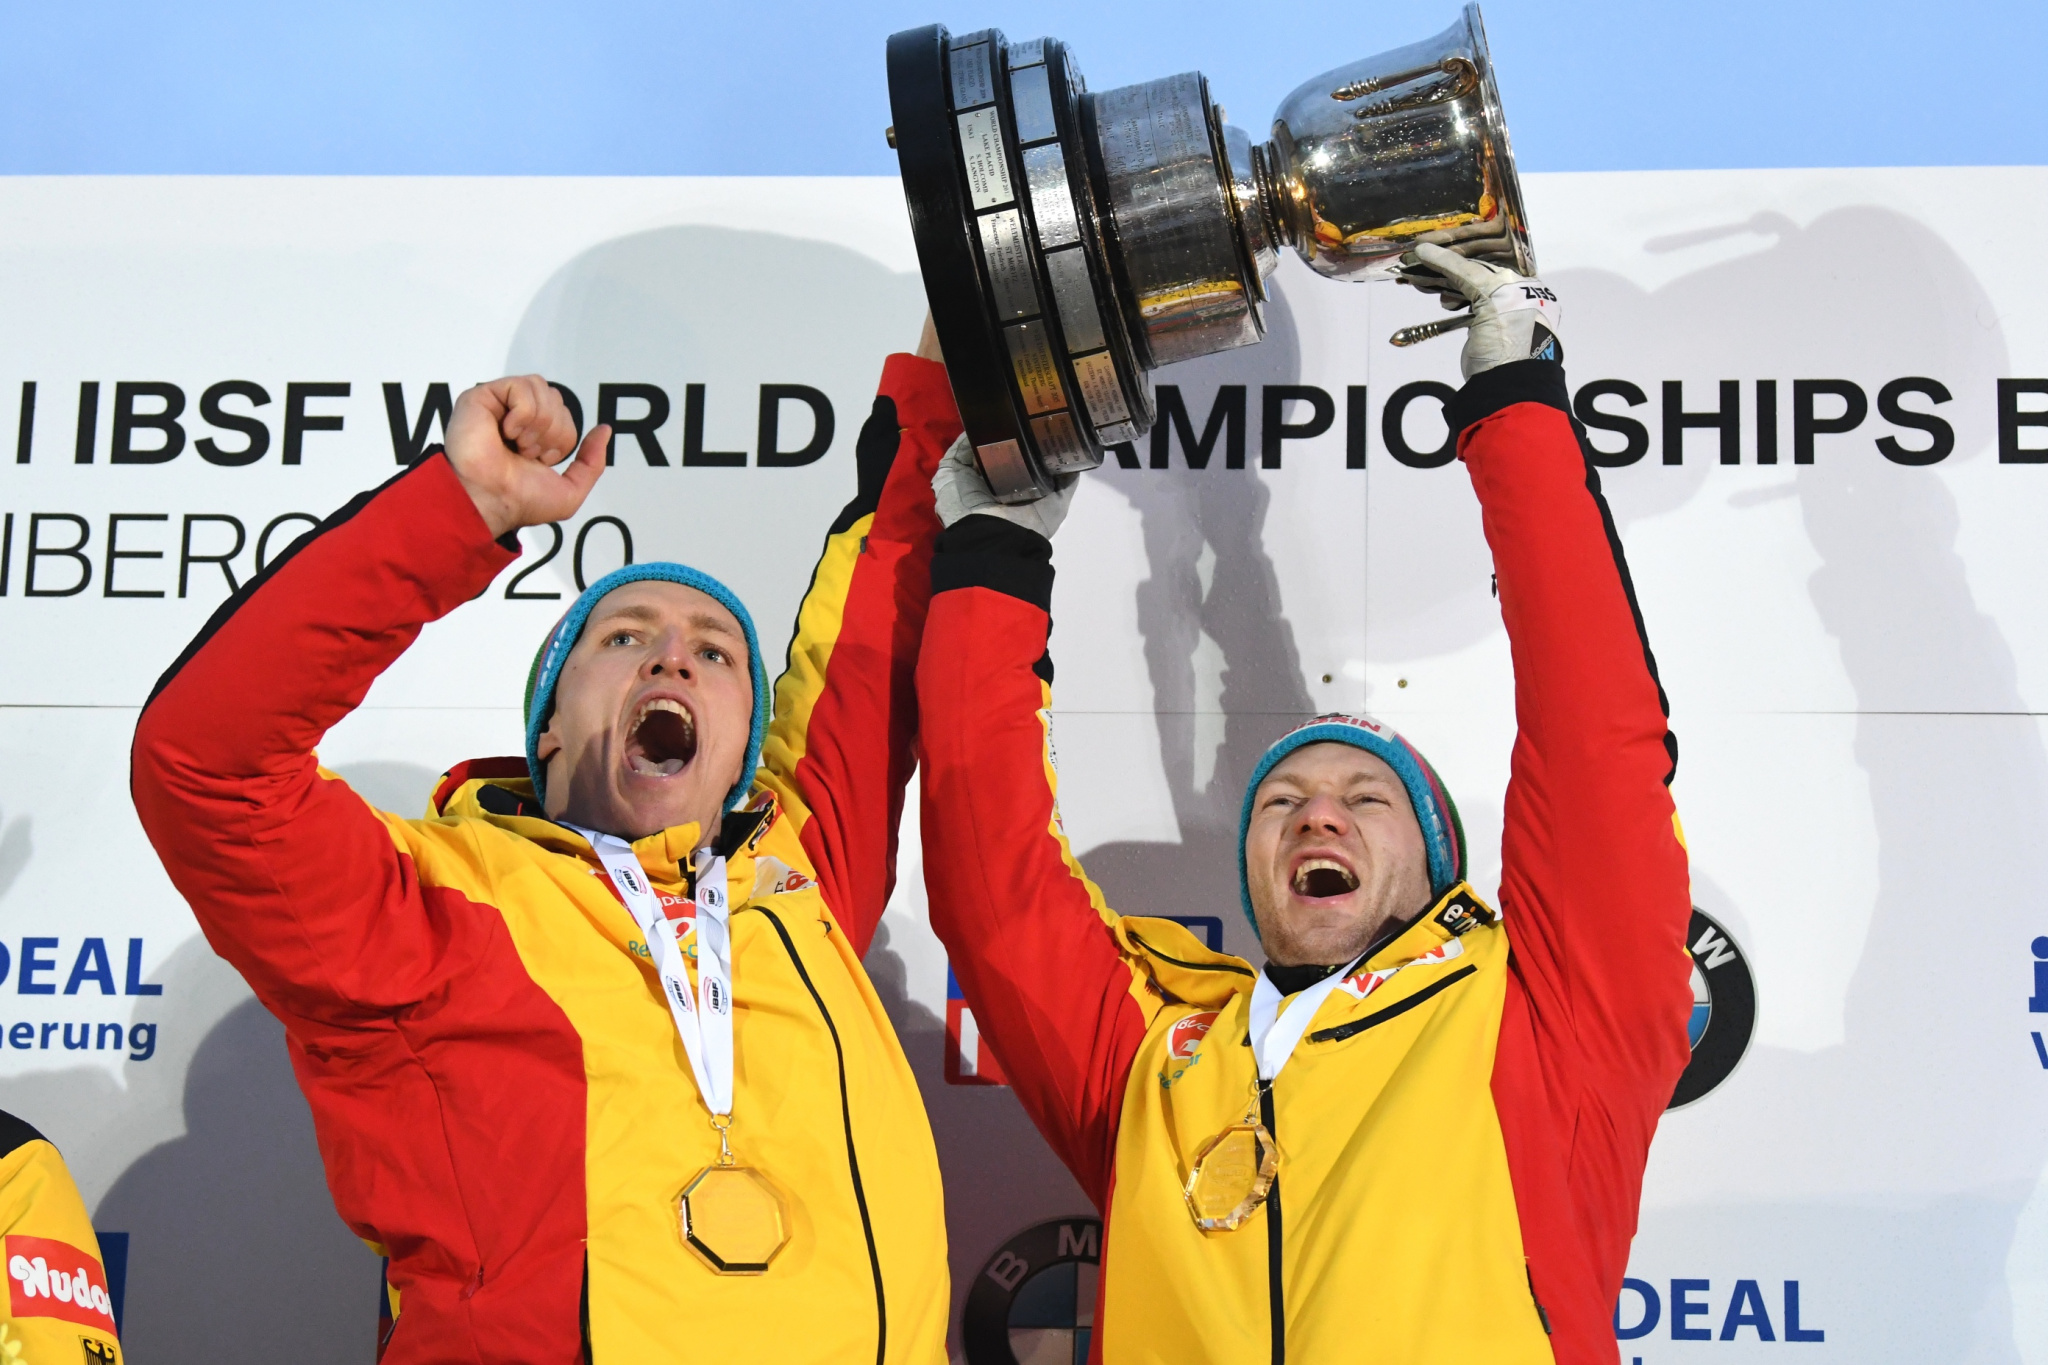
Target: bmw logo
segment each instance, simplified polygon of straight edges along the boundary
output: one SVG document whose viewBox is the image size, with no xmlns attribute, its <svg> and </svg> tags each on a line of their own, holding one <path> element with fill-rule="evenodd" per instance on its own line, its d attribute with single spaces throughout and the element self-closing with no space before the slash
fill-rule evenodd
<svg viewBox="0 0 2048 1365">
<path fill-rule="evenodd" d="M 967 1365 L 1068 1365 L 1086 1365 L 1089 1356 L 1101 1240 L 1101 1222 L 1094 1217 L 1079 1217 L 1038 1223 L 1011 1237 L 990 1259 L 971 1285 L 963 1311 L 962 1342 Z"/>
<path fill-rule="evenodd" d="M 1754 982 L 1742 951 L 1721 924 L 1694 906 L 1687 939 L 1693 960 L 1692 975 L 1693 1005 L 1688 1026 L 1691 1057 L 1667 1108 L 1677 1109 L 1704 1097 L 1733 1073 L 1747 1049 L 1755 1024 L 1756 1002 Z"/>
</svg>

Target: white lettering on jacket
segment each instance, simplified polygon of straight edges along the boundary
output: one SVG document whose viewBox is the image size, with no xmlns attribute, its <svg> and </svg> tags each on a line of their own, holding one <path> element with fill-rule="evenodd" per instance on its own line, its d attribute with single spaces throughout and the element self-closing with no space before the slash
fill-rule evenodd
<svg viewBox="0 0 2048 1365">
<path fill-rule="evenodd" d="M 58 1302 L 75 1303 L 82 1308 L 88 1308 L 111 1315 L 111 1303 L 105 1290 L 94 1284 L 88 1271 L 82 1266 L 71 1273 L 50 1269 L 44 1257 L 27 1258 L 16 1254 L 8 1264 L 9 1275 L 21 1283 L 24 1298 L 48 1297 Z"/>
</svg>

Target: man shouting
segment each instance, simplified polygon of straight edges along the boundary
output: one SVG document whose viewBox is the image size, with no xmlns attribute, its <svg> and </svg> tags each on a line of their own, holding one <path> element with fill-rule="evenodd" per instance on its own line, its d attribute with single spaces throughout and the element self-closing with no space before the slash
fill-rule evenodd
<svg viewBox="0 0 2048 1365">
<path fill-rule="evenodd" d="M 375 811 L 315 759 L 314 748 L 429 623 L 479 594 L 517 555 L 517 529 L 571 517 L 605 466 L 606 428 L 578 437 L 559 396 L 539 377 L 497 380 L 460 397 L 445 450 L 347 506 L 226 604 L 156 686 L 135 735 L 132 791 L 146 830 L 212 943 L 283 1023 L 341 1216 L 390 1259 L 390 1362 L 942 1361 L 949 1295 L 937 1157 L 915 1081 L 860 962 L 887 899 L 914 729 L 913 667 L 928 594 L 933 470 L 960 426 L 941 364 L 896 355 L 858 445 L 859 493 L 830 528 L 772 704 L 751 616 L 722 583 L 682 564 L 629 565 L 582 593 L 542 646 L 526 689 L 526 757 L 466 763 L 445 775 L 420 821 Z M 765 523 L 758 507 L 695 508 Z"/>
<path fill-rule="evenodd" d="M 1483 514 L 1514 664 L 1519 728 L 1506 803 L 1499 911 L 1466 886 L 1464 837 L 1450 795 L 1417 750 L 1370 717 L 1319 716 L 1279 739 L 1257 766 L 1243 804 L 1238 893 L 1269 959 L 1263 968 L 1209 950 L 1171 920 L 1118 917 L 1072 856 L 1057 809 L 1049 741 L 1051 545 L 1063 501 L 1000 508 L 971 464 L 951 455 L 941 467 L 933 600 L 919 665 L 926 870 L 932 918 L 984 1035 L 1034 1121 L 1105 1214 L 1106 1230 L 1094 1340 L 1103 1361 L 1596 1362 L 1617 1359 L 1610 1314 L 1624 1273 L 1650 1137 L 1688 1056 L 1688 866 L 1668 789 L 1677 753 L 1619 544 L 1568 406 L 1552 293 L 1537 282 L 1427 246 L 1409 264 L 1417 284 L 1456 290 L 1473 310 L 1461 391 L 1447 412 Z"/>
</svg>

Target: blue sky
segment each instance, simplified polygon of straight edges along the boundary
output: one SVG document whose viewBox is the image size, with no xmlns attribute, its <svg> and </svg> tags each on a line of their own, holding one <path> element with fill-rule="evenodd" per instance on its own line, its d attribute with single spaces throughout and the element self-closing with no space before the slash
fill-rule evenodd
<svg viewBox="0 0 2048 1365">
<path fill-rule="evenodd" d="M 845 0 L 837 4 L 505 4 L 202 0 L 171 4 L 0 1 L 0 173 L 599 174 L 891 174 L 882 45 L 890 31 L 934 21 L 1067 39 L 1096 89 L 1198 67 L 1237 123 L 1257 130 L 1292 86 L 1328 67 L 1435 33 L 1456 14 L 1452 3 L 1323 7 L 1206 0 L 1146 3 L 1063 0 Z M 1713 5 L 1494 0 L 1484 7 L 1519 161 L 1526 170 L 2048 163 L 2048 4 L 2041 0 L 1951 0 L 1943 5 L 1732 0 Z"/>
</svg>

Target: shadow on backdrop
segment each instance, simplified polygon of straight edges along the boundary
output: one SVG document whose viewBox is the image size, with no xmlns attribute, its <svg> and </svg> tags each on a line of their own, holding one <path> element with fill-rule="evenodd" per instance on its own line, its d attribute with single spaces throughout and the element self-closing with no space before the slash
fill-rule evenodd
<svg viewBox="0 0 2048 1365">
<path fill-rule="evenodd" d="M 1402 465 L 1387 452 L 1375 424 L 1369 465 L 1367 637 L 1371 662 L 1383 665 L 1453 653 L 1503 630 L 1491 589 L 1492 557 L 1484 540 L 1476 497 L 1461 462 L 1423 470 Z M 1545 273 L 1565 303 L 1566 371 L 1574 387 L 1607 377 L 1657 377 L 1698 372 L 1701 329 L 1672 323 L 1669 299 L 1608 270 L 1576 269 Z M 1649 405 L 1625 411 L 1651 430 L 1651 451 L 1630 466 L 1600 469 L 1602 489 L 1619 529 L 1626 535 L 1632 523 L 1675 510 L 1698 495 L 1709 473 L 1702 454 L 1712 433 L 1692 434 L 1685 464 L 1664 467 L 1657 450 L 1656 384 L 1649 382 Z M 1374 352 L 1373 380 L 1380 403 L 1414 377 L 1457 382 L 1456 350 L 1463 342 L 1455 335 L 1403 353 L 1381 346 Z M 1446 434 L 1432 404 L 1417 402 L 1406 425 L 1411 445 L 1428 450 Z M 1411 300 L 1387 287 L 1402 322 L 1430 317 L 1434 310 L 1415 313 Z M 1619 437 L 1595 431 L 1596 449 L 1618 450 Z M 1689 407 L 1709 406 L 1697 383 L 1687 386 Z M 1651 618 L 1652 641 L 1674 624 Z M 1377 344 L 1385 326 L 1375 312 L 1373 341 Z M 1388 697 L 1386 707 L 1399 710 L 1400 701 Z M 1726 332 L 1725 317 L 1710 319 Z"/>
<path fill-rule="evenodd" d="M 1667 1123 L 1663 1157 L 1752 1172 L 1773 1198 L 1653 1211 L 1643 1219 L 1638 1266 L 1687 1276 L 1706 1264 L 1749 1275 L 1760 1258 L 1807 1282 L 1808 1321 L 1866 1362 L 2018 1362 L 2006 1276 L 2018 1215 L 2048 1154 L 2048 1129 L 2010 1095 L 2009 1043 L 2027 1049 L 2016 990 L 1984 989 L 1985 963 L 2023 958 L 2048 870 L 2048 754 L 2020 693 L 2014 656 L 1997 622 L 1978 607 L 1957 545 L 1958 508 L 1941 469 L 1991 455 L 1987 395 L 1961 392 L 1940 413 L 1956 426 L 1956 448 L 1946 465 L 1913 469 L 1888 462 L 1870 444 L 1883 424 L 1822 440 L 1812 465 L 1782 467 L 1783 484 L 1733 495 L 1736 508 L 1796 496 L 1820 563 L 1808 590 L 1856 695 L 1855 760 L 1866 774 L 1879 846 L 1878 898 L 1846 1000 L 1845 1042 L 1811 1052 L 1757 1045 L 1728 1083 Z M 1684 276 L 1648 297 L 1660 331 L 1726 335 L 1728 317 L 1792 317 L 1796 328 L 1751 330 L 1729 370 L 1747 376 L 1851 377 L 1869 393 L 1894 376 L 1974 377 L 2008 372 L 1996 310 L 1968 266 L 1924 225 L 1888 209 L 1861 207 L 1826 213 L 1803 229 L 1775 214 L 1650 246 L 1680 252 L 1722 235 L 1756 233 L 1764 249 Z M 1715 906 L 1707 867 L 1699 869 L 1705 907 L 1735 925 L 1767 916 L 1773 906 Z M 1683 626 L 1651 617 L 1652 637 Z"/>
<path fill-rule="evenodd" d="M 852 445 L 869 412 L 885 355 L 915 348 L 925 311 L 922 282 L 843 246 L 759 231 L 685 225 L 660 228 L 607 241 L 573 258 L 544 284 L 518 323 L 505 361 L 509 373 L 541 372 L 576 393 L 587 425 L 600 420 L 601 384 L 654 386 L 663 398 L 621 397 L 616 404 L 621 419 L 646 420 L 654 402 L 667 402 L 666 420 L 648 436 L 653 452 L 632 436 L 615 439 L 613 463 L 576 520 L 614 516 L 632 529 L 635 560 L 674 559 L 705 568 L 731 585 L 748 603 L 764 632 L 763 648 L 778 658 L 827 525 L 856 490 Z M 793 467 L 760 467 L 761 380 L 816 388 L 830 400 L 834 430 L 829 449 L 815 462 Z M 781 402 L 776 445 L 783 452 L 803 450 L 816 433 L 812 412 L 802 401 Z M 590 539 L 586 582 L 620 563 L 616 534 L 608 527 Z M 739 459 L 741 465 L 684 464 L 686 433 L 695 410 L 701 459 Z M 573 543 L 553 567 L 568 580 Z"/>
<path fill-rule="evenodd" d="M 1117 841 L 1086 850 L 1084 864 L 1112 907 L 1125 914 L 1221 917 L 1226 950 L 1263 961 L 1237 902 L 1236 839 L 1243 786 L 1264 750 L 1295 722 L 1314 713 L 1294 633 L 1284 611 L 1275 566 L 1264 545 L 1271 490 L 1256 469 L 1187 471 L 1122 470 L 1112 462 L 1096 474 L 1138 511 L 1150 576 L 1136 587 L 1137 619 L 1154 700 L 1159 752 L 1179 831 L 1179 842 Z M 1298 328 L 1285 293 L 1275 290 L 1267 310 L 1267 337 L 1256 346 L 1174 365 L 1157 372 L 1160 382 L 1180 384 L 1198 421 L 1217 385 L 1297 385 L 1303 367 Z M 1050 647 L 1056 668 L 1062 651 L 1086 648 L 1086 641 L 1062 638 L 1055 620 Z"/>
</svg>

